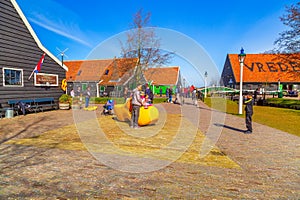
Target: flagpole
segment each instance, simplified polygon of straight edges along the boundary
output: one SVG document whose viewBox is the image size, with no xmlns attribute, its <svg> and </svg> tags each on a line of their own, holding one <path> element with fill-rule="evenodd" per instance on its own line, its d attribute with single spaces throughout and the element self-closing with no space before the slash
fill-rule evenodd
<svg viewBox="0 0 300 200">
<path fill-rule="evenodd" d="M 42 64 L 43 64 L 44 58 L 46 54 L 47 53 L 43 53 L 43 54 L 39 61 L 30 75 L 28 79 L 29 81 L 36 70 L 38 73 L 40 69 Z"/>
<path fill-rule="evenodd" d="M 29 81 L 37 68 L 36 66 L 30 75 L 28 79 Z"/>
</svg>

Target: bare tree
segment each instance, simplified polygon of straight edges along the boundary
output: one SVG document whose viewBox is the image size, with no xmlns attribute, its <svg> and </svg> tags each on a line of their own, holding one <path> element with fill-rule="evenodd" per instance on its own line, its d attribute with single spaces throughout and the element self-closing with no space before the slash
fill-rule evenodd
<svg viewBox="0 0 300 200">
<path fill-rule="evenodd" d="M 276 52 L 287 53 L 299 53 L 300 51 L 300 2 L 299 2 L 294 5 L 293 5 L 286 7 L 286 10 L 287 14 L 283 15 L 280 19 L 283 23 L 285 25 L 289 27 L 289 29 L 280 33 L 280 37 L 274 42 Z"/>
<path fill-rule="evenodd" d="M 160 48 L 160 39 L 156 35 L 154 28 L 149 26 L 150 23 L 151 13 L 148 12 L 146 15 L 143 15 L 143 10 L 141 9 L 134 15 L 133 22 L 131 25 L 129 33 L 127 35 L 127 39 L 125 44 L 121 43 L 121 53 L 123 58 L 138 58 L 137 67 L 136 72 L 135 70 L 136 81 L 139 82 L 142 80 L 142 74 L 148 67 L 152 67 L 161 66 L 170 62 L 171 58 L 173 57 L 173 53 L 164 51 Z"/>
<path fill-rule="evenodd" d="M 275 45 L 274 49 L 271 53 L 277 53 L 278 57 L 277 58 L 277 63 L 279 58 L 280 62 L 286 63 L 289 63 L 299 68 L 300 58 L 300 2 L 297 3 L 290 6 L 286 6 L 286 14 L 283 15 L 280 19 L 283 23 L 285 25 L 290 28 L 287 29 L 289 30 L 284 31 L 279 34 L 280 36 L 279 38 L 275 40 L 274 45 Z M 291 79 L 296 79 L 300 77 L 299 71 L 295 70 L 291 71 L 285 75 Z"/>
</svg>

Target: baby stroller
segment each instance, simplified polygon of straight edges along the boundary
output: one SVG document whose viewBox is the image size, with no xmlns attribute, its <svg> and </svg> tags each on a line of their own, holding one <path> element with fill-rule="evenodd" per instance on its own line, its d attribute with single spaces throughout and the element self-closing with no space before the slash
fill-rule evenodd
<svg viewBox="0 0 300 200">
<path fill-rule="evenodd" d="M 108 100 L 104 106 L 103 105 L 103 110 L 102 114 L 107 115 L 112 115 L 113 114 L 114 102 L 113 100 Z"/>
</svg>

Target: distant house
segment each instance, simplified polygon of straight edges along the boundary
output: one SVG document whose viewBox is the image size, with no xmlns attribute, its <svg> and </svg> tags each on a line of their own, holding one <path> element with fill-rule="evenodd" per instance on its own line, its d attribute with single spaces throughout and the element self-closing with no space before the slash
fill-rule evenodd
<svg viewBox="0 0 300 200">
<path fill-rule="evenodd" d="M 61 65 L 60 61 L 45 48 L 40 41 L 24 15 L 15 0 L 1 0 L 0 5 L 0 12 L 1 16 L 0 23 L 0 63 L 1 73 L 0 77 L 2 81 L 0 81 L 0 102 L 3 107 L 8 106 L 7 104 L 8 100 L 15 99 L 29 99 L 43 97 L 54 97 L 57 102 L 59 97 L 59 96 L 65 92 L 60 87 L 63 79 L 65 79 L 65 73 L 68 69 L 65 65 Z M 45 53 L 44 61 L 40 71 L 29 79 L 30 76 L 36 66 L 44 53 Z"/>
<path fill-rule="evenodd" d="M 176 90 L 176 89 L 180 88 L 182 84 L 181 81 L 180 67 L 176 66 L 172 66 L 174 67 L 163 67 L 151 68 L 147 69 L 144 73 L 145 78 L 148 83 L 152 83 L 152 89 L 154 92 L 154 94 L 158 94 L 160 93 L 160 89 L 162 89 L 162 93 L 164 94 L 166 93 L 166 89 L 171 87 L 173 90 L 175 94 Z"/>
<path fill-rule="evenodd" d="M 252 90 L 259 88 L 263 88 L 268 91 L 274 91 L 278 90 L 278 86 L 285 90 L 300 90 L 300 54 L 247 54 L 245 59 L 243 71 L 243 89 Z M 239 89 L 240 77 L 240 65 L 237 54 L 228 54 L 225 62 L 221 77 L 224 85 L 225 86 L 237 89 Z"/>
<path fill-rule="evenodd" d="M 68 91 L 75 90 L 79 87 L 81 91 L 85 91 L 87 87 L 90 87 L 93 96 L 101 96 L 105 94 L 112 96 L 121 96 L 125 85 L 130 91 L 136 87 L 133 76 L 138 60 L 137 58 L 112 58 L 114 59 L 70 61 L 63 62 L 68 66 L 69 70 L 66 74 L 68 85 Z M 172 87 L 175 90 L 181 83 L 180 67 L 164 67 L 150 68 L 145 71 L 143 75 L 143 83 L 151 83 L 155 94 L 159 94 L 160 87 L 165 95 L 166 88 Z"/>
<path fill-rule="evenodd" d="M 104 94 L 109 94 L 116 89 L 117 86 L 125 82 L 124 78 L 127 72 L 134 69 L 137 63 L 137 58 L 116 58 L 112 59 L 95 60 L 67 61 L 63 62 L 68 66 L 69 70 L 66 74 L 68 85 L 68 92 L 74 88 L 75 91 L 80 86 L 81 91 L 85 91 L 87 87 L 91 87 L 92 96 L 100 96 Z"/>
</svg>

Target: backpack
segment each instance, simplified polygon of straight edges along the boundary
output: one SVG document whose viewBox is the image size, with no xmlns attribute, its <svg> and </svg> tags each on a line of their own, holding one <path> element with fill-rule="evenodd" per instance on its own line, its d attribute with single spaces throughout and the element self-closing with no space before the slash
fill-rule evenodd
<svg viewBox="0 0 300 200">
<path fill-rule="evenodd" d="M 154 96 L 152 91 L 150 89 L 149 98 L 149 100 L 150 98 L 152 101 Z"/>
</svg>

